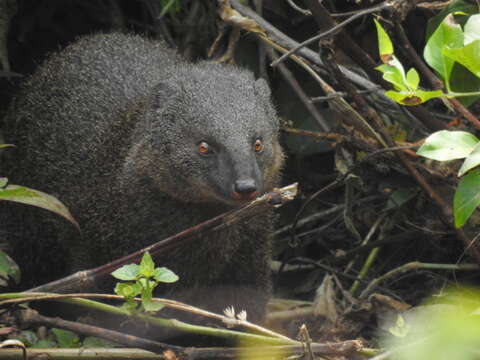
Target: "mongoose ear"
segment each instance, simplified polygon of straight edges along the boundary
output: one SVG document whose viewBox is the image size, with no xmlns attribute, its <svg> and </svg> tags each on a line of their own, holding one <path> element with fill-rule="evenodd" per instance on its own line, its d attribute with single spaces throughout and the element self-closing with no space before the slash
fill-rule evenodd
<svg viewBox="0 0 480 360">
<path fill-rule="evenodd" d="M 260 79 L 256 80 L 254 85 L 255 91 L 257 94 L 263 97 L 268 100 L 270 100 L 271 92 L 268 84 L 266 80 L 262 78 L 258 78 Z"/>
<path fill-rule="evenodd" d="M 179 90 L 173 85 L 165 82 L 161 82 L 154 86 L 152 93 L 151 92 L 150 106 L 153 110 L 158 111 L 162 111 L 166 105 L 176 98 L 177 94 L 179 94 Z"/>
</svg>

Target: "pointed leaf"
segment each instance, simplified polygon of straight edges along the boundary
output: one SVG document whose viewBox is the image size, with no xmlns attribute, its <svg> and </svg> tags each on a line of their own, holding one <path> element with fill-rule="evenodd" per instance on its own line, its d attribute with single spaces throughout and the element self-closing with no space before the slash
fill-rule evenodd
<svg viewBox="0 0 480 360">
<path fill-rule="evenodd" d="M 17 284 L 20 282 L 21 274 L 20 270 L 18 266 L 4 251 L 0 250 L 0 277 L 9 278 L 11 277 Z"/>
<path fill-rule="evenodd" d="M 139 269 L 140 269 L 139 265 L 135 264 L 129 264 L 121 267 L 112 272 L 111 275 L 117 279 L 127 281 L 135 280 L 139 274 Z"/>
<path fill-rule="evenodd" d="M 477 145 L 479 141 L 475 136 L 467 132 L 461 131 L 453 131 L 441 130 L 431 135 L 426 139 L 424 144 L 418 149 L 417 154 L 422 156 L 428 158 L 440 161 L 445 161 L 464 158 L 470 155 Z"/>
<path fill-rule="evenodd" d="M 393 45 L 391 41 L 389 36 L 378 21 L 375 18 L 374 21 L 377 31 L 378 44 L 380 59 L 381 57 L 382 62 L 387 63 L 391 58 L 392 53 L 393 55 Z"/>
<path fill-rule="evenodd" d="M 399 68 L 388 64 L 384 64 L 377 67 L 376 66 L 376 70 L 383 72 L 383 79 L 384 79 L 392 84 L 396 90 L 408 90 L 408 84 L 406 81 L 405 76 L 403 72 L 403 68 Z"/>
<path fill-rule="evenodd" d="M 155 265 L 151 256 L 148 251 L 146 252 L 145 252 L 142 258 L 140 265 L 140 275 L 141 275 L 148 278 L 154 275 L 154 271 Z"/>
<path fill-rule="evenodd" d="M 472 169 L 480 165 L 480 144 L 477 144 L 477 145 L 467 158 L 466 158 L 459 171 L 458 176 L 462 176 L 467 172 Z"/>
<path fill-rule="evenodd" d="M 0 201 L 9 201 L 31 205 L 51 211 L 63 217 L 68 220 L 79 229 L 79 225 L 72 216 L 69 211 L 59 200 L 52 196 L 45 193 L 22 186 L 13 185 L 9 185 L 3 188 L 0 188 Z"/>
<path fill-rule="evenodd" d="M 159 268 L 155 268 L 155 278 L 158 282 L 171 283 L 178 281 L 179 277 L 172 271 L 167 268 L 163 267 Z"/>
<path fill-rule="evenodd" d="M 460 25 L 456 23 L 452 14 L 448 14 L 444 19 L 428 40 L 424 52 L 424 57 L 428 64 L 441 76 L 444 81 L 448 84 L 454 61 L 451 59 L 443 55 L 442 51 L 447 46 L 454 48 L 455 47 L 463 47 L 463 33 Z"/>
<path fill-rule="evenodd" d="M 460 181 L 454 196 L 454 207 L 453 205 L 455 225 L 458 228 L 464 225 L 475 210 L 480 204 L 480 170 L 476 169 L 466 174 Z"/>
<path fill-rule="evenodd" d="M 408 85 L 410 86 L 411 90 L 417 90 L 420 80 L 419 75 L 415 68 L 411 68 L 407 73 L 406 76 Z"/>
<path fill-rule="evenodd" d="M 114 290 L 117 295 L 122 296 L 126 298 L 132 298 L 140 294 L 142 290 L 140 285 L 137 283 L 127 282 L 129 283 L 117 283 Z"/>
</svg>

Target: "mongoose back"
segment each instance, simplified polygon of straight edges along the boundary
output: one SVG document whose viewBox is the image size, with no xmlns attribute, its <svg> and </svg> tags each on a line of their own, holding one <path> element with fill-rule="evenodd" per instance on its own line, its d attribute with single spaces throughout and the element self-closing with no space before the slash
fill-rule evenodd
<svg viewBox="0 0 480 360">
<path fill-rule="evenodd" d="M 161 42 L 153 42 L 138 36 L 118 34 L 101 34 L 81 39 L 48 59 L 25 83 L 8 111 L 6 141 L 16 143 L 14 168 L 8 175 L 12 182 L 32 187 L 56 196 L 65 203 L 80 224 L 81 237 L 63 220 L 35 209 L 24 210 L 35 215 L 18 217 L 14 222 L 17 230 L 9 230 L 23 246 L 23 252 L 34 252 L 25 276 L 27 282 L 40 272 L 39 267 L 63 261 L 51 250 L 65 248 L 70 271 L 91 268 L 132 252 L 219 214 L 254 198 L 277 184 L 283 156 L 278 140 L 278 123 L 265 80 L 255 80 L 250 72 L 236 67 L 202 62 L 193 65 L 183 60 Z M 165 285 L 166 295 L 219 312 L 230 305 L 247 310 L 248 320 L 262 320 L 270 290 L 269 272 L 271 212 L 266 212 L 251 219 L 210 234 L 189 246 L 170 251 L 155 262 L 174 271 L 181 277 L 177 284 Z"/>
</svg>

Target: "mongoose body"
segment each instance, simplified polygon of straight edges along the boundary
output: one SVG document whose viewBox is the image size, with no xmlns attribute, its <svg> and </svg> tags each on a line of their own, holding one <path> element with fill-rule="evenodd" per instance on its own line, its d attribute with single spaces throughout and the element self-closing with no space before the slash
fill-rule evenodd
<svg viewBox="0 0 480 360">
<path fill-rule="evenodd" d="M 33 215 L 17 217 L 8 230 L 23 247 L 23 252 L 34 252 L 25 276 L 26 282 L 40 272 L 39 266 L 56 266 L 63 261 L 61 249 L 65 248 L 70 271 L 97 266 L 181 231 L 252 199 L 277 184 L 283 157 L 277 138 L 278 125 L 267 84 L 262 80 L 255 81 L 250 72 L 234 67 L 203 62 L 196 64 L 187 63 L 160 42 L 153 42 L 137 36 L 117 34 L 101 34 L 81 39 L 57 54 L 53 54 L 23 86 L 8 112 L 6 140 L 16 144 L 14 167 L 8 174 L 11 182 L 29 186 L 56 196 L 65 203 L 80 224 L 81 236 L 63 220 L 37 209 L 21 209 Z M 236 309 L 246 309 L 250 320 L 261 320 L 270 291 L 269 271 L 271 212 L 266 212 L 249 220 L 210 234 L 188 246 L 169 252 L 156 261 L 157 265 L 169 267 L 181 277 L 178 283 L 164 286 L 167 295 L 219 312 L 233 304 Z"/>
</svg>

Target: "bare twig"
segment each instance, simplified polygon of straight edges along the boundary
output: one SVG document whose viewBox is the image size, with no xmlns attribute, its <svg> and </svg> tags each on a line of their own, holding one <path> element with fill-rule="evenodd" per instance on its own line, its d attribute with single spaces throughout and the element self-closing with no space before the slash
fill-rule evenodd
<svg viewBox="0 0 480 360">
<path fill-rule="evenodd" d="M 321 113 L 320 113 L 311 100 L 305 93 L 302 88 L 288 68 L 283 64 L 279 67 L 280 72 L 289 84 L 310 113 L 315 120 L 322 131 L 328 132 L 330 129 L 329 125 Z M 272 48 L 267 48 L 267 54 L 271 60 L 278 59 L 278 57 L 275 52 Z"/>
<path fill-rule="evenodd" d="M 437 264 L 416 262 L 412 262 L 403 265 L 394 269 L 371 281 L 369 285 L 361 292 L 360 298 L 365 298 L 377 287 L 379 283 L 387 279 L 392 277 L 412 270 L 423 269 L 437 270 L 470 271 L 477 271 L 480 269 L 480 265 L 476 264 Z"/>
<path fill-rule="evenodd" d="M 306 40 L 290 50 L 271 63 L 273 67 L 277 65 L 293 54 L 297 52 L 302 48 L 314 42 L 333 34 L 338 31 L 349 23 L 362 16 L 367 15 L 374 12 L 382 10 L 393 5 L 393 2 L 385 1 L 385 2 L 367 9 L 360 10 L 350 17 L 340 23 L 335 25 L 326 31 L 323 32 Z"/>
</svg>

